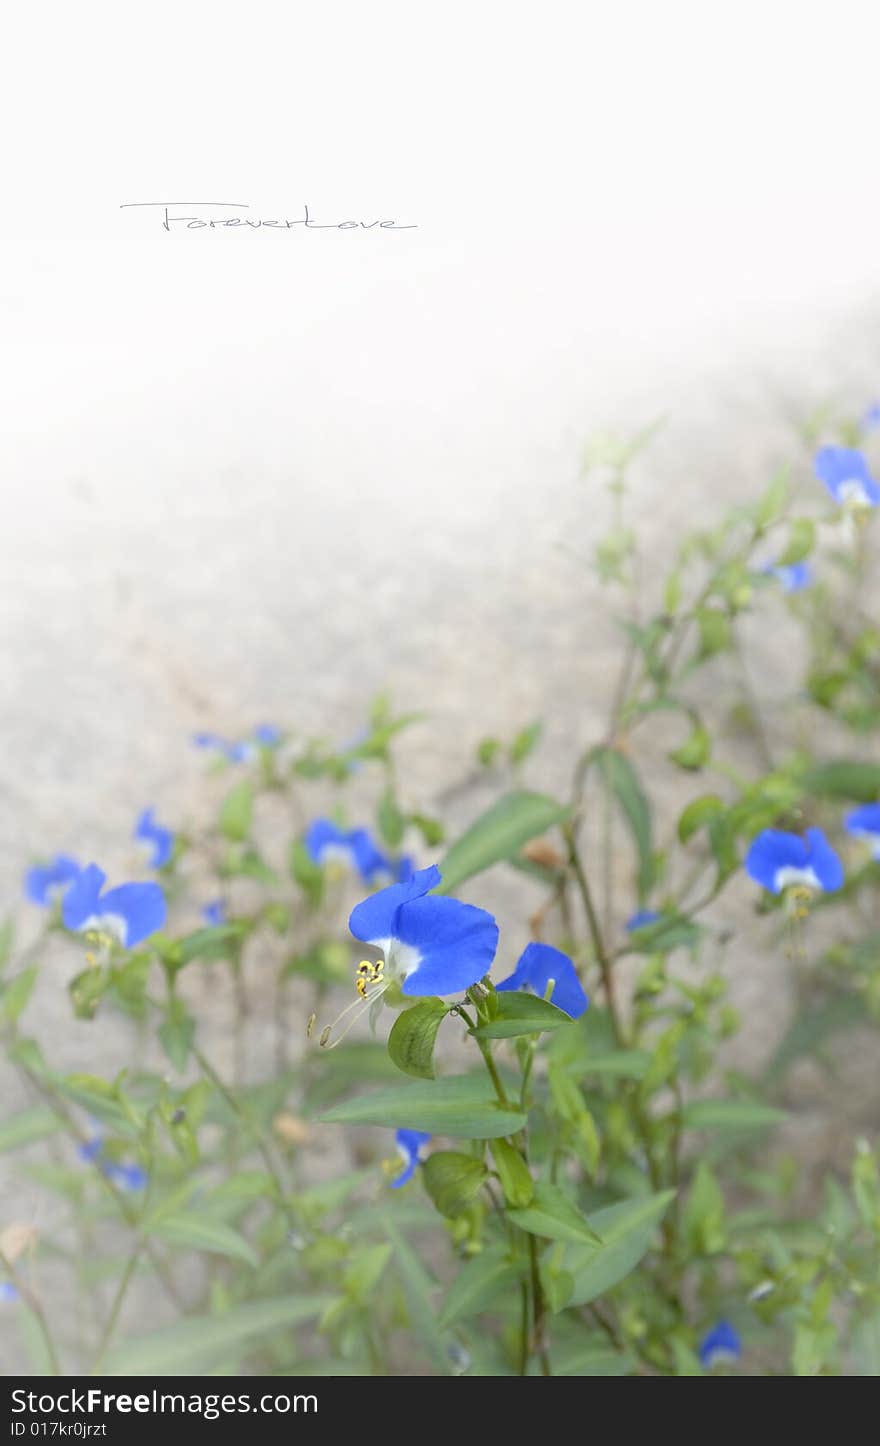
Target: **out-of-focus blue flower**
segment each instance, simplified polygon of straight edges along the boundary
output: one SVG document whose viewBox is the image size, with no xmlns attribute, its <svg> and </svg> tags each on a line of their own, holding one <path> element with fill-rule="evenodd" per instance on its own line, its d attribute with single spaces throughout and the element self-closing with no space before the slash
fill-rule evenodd
<svg viewBox="0 0 880 1446">
<path fill-rule="evenodd" d="M 875 401 L 864 411 L 861 422 L 862 429 L 868 431 L 875 430 L 880 427 L 880 401 Z"/>
<path fill-rule="evenodd" d="M 399 1188 L 407 1184 L 414 1176 L 417 1166 L 424 1157 L 426 1147 L 431 1138 L 431 1134 L 412 1130 L 398 1129 L 395 1138 L 398 1152 L 403 1162 L 404 1169 L 392 1182 L 392 1188 Z"/>
<path fill-rule="evenodd" d="M 498 991 L 529 990 L 544 998 L 552 981 L 554 986 L 549 996 L 551 1002 L 576 1020 L 588 1009 L 589 1000 L 582 987 L 571 959 L 559 950 L 540 942 L 531 942 L 524 950 L 512 975 L 495 986 Z"/>
<path fill-rule="evenodd" d="M 784 593 L 794 593 L 807 589 L 812 585 L 813 577 L 811 568 L 805 560 L 788 565 L 769 566 L 763 570 L 766 574 L 774 576 L 781 584 Z"/>
<path fill-rule="evenodd" d="M 844 818 L 844 829 L 853 836 L 866 839 L 870 842 L 873 858 L 880 860 L 880 803 L 870 803 L 859 807 L 853 810 Z"/>
<path fill-rule="evenodd" d="M 818 451 L 815 458 L 816 475 L 826 486 L 837 503 L 871 507 L 880 503 L 880 484 L 872 477 L 867 460 L 861 452 L 856 449 L 837 446 L 825 446 Z"/>
<path fill-rule="evenodd" d="M 750 877 L 775 895 L 792 885 L 827 892 L 839 890 L 844 881 L 844 870 L 841 862 L 820 828 L 809 828 L 804 838 L 791 833 L 770 829 L 763 830 L 752 842 L 745 859 L 745 868 Z"/>
<path fill-rule="evenodd" d="M 172 858 L 174 847 L 174 834 L 156 821 L 154 809 L 150 808 L 143 811 L 139 817 L 134 832 L 135 839 L 148 845 L 151 851 L 150 866 L 158 870 L 165 866 Z"/>
<path fill-rule="evenodd" d="M 392 884 L 356 906 L 348 923 L 354 937 L 383 951 L 384 963 L 368 966 L 374 972 L 368 982 L 379 984 L 378 993 L 393 980 L 407 996 L 448 995 L 465 990 L 489 972 L 497 948 L 499 927 L 487 911 L 448 897 L 428 894 L 442 882 L 439 870 L 434 866 L 415 872 L 408 881 Z M 366 983 L 359 972 L 358 983 Z M 367 997 L 364 987 L 358 991 Z"/>
<path fill-rule="evenodd" d="M 9 1303 L 14 1302 L 20 1299 L 20 1295 L 16 1286 L 10 1281 L 2 1281 L 0 1284 L 0 1302 L 5 1302 Z"/>
<path fill-rule="evenodd" d="M 83 1162 L 96 1165 L 104 1176 L 123 1190 L 134 1192 L 147 1188 L 148 1176 L 139 1165 L 120 1163 L 106 1156 L 104 1141 L 100 1134 L 96 1134 L 86 1141 L 78 1145 L 77 1152 Z"/>
<path fill-rule="evenodd" d="M 365 883 L 372 884 L 381 876 L 394 877 L 394 867 L 378 847 L 367 829 L 362 828 L 345 831 L 330 820 L 322 818 L 316 820 L 309 826 L 304 839 L 305 846 L 312 860 L 322 866 L 338 863 L 359 874 Z"/>
<path fill-rule="evenodd" d="M 160 886 L 153 882 L 124 884 L 102 893 L 107 876 L 96 864 L 90 864 L 82 871 L 68 889 L 63 900 L 62 915 L 65 926 L 72 931 L 94 931 L 112 934 L 124 947 L 131 948 L 162 927 L 166 919 L 167 909 L 164 894 Z"/>
<path fill-rule="evenodd" d="M 218 927 L 223 925 L 226 921 L 227 916 L 225 904 L 222 899 L 216 899 L 203 906 L 201 912 L 202 918 L 209 927 Z"/>
<path fill-rule="evenodd" d="M 725 1320 L 721 1320 L 703 1336 L 698 1348 L 698 1356 L 703 1369 L 708 1370 L 719 1364 L 735 1364 L 741 1359 L 742 1347 L 739 1335 L 731 1323 Z"/>
<path fill-rule="evenodd" d="M 625 927 L 628 932 L 633 932 L 639 929 L 648 927 L 658 922 L 662 918 L 661 914 L 655 911 L 647 909 L 643 909 L 635 912 L 626 922 Z"/>
<path fill-rule="evenodd" d="M 273 749 L 279 746 L 283 736 L 280 730 L 273 725 L 263 724 L 257 726 L 250 737 L 240 740 L 230 740 L 211 732 L 201 732 L 193 735 L 193 745 L 204 750 L 218 752 L 233 763 L 247 762 L 256 757 L 259 748 Z"/>
<path fill-rule="evenodd" d="M 25 874 L 25 894 L 32 902 L 42 907 L 47 907 L 66 890 L 69 885 L 77 878 L 81 871 L 80 864 L 70 856 L 58 854 L 50 864 L 34 866 Z"/>
</svg>

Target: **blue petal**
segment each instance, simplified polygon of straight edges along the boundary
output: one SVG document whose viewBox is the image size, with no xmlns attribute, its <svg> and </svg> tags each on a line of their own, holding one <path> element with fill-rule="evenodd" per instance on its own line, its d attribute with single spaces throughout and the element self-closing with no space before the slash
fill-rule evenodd
<svg viewBox="0 0 880 1446">
<path fill-rule="evenodd" d="M 152 846 L 151 866 L 156 869 L 164 867 L 172 857 L 174 845 L 174 836 L 172 832 L 156 822 L 154 810 L 151 808 L 143 811 L 137 822 L 134 834 L 135 838 Z"/>
<path fill-rule="evenodd" d="M 820 828 L 809 828 L 806 837 L 809 845 L 810 863 L 824 891 L 833 892 L 841 888 L 845 879 L 843 864 Z"/>
<path fill-rule="evenodd" d="M 13 1302 L 19 1299 L 19 1293 L 15 1285 L 10 1281 L 2 1281 L 0 1284 L 0 1301 L 5 1302 Z"/>
<path fill-rule="evenodd" d="M 80 1159 L 88 1163 L 92 1163 L 99 1159 L 103 1150 L 103 1140 L 99 1135 L 79 1144 L 77 1148 L 77 1153 Z"/>
<path fill-rule="evenodd" d="M 45 907 L 51 903 L 54 891 L 63 889 L 77 878 L 80 872 L 80 865 L 72 858 L 65 855 L 58 855 L 50 864 L 29 869 L 25 877 L 25 891 L 28 898 L 36 904 Z"/>
<path fill-rule="evenodd" d="M 106 918 L 121 918 L 124 922 L 124 937 L 122 941 L 126 948 L 131 948 L 162 927 L 167 917 L 167 909 L 164 894 L 160 886 L 154 883 L 129 883 L 117 887 L 107 892 L 99 901 L 99 915 Z"/>
<path fill-rule="evenodd" d="M 818 478 L 825 484 L 835 501 L 846 502 L 846 488 L 848 483 L 856 483 L 861 489 L 865 500 L 872 506 L 880 502 L 880 486 L 871 476 L 867 461 L 863 454 L 856 449 L 834 446 L 825 446 L 818 451 L 815 458 L 815 468 Z"/>
<path fill-rule="evenodd" d="M 371 883 L 377 874 L 387 874 L 391 872 L 391 866 L 385 855 L 378 848 L 368 830 L 362 828 L 351 831 L 346 838 L 346 845 L 351 851 L 356 868 L 366 883 Z"/>
<path fill-rule="evenodd" d="M 341 848 L 345 847 L 346 837 L 343 831 L 330 820 L 321 818 L 315 820 L 306 831 L 304 838 L 304 845 L 313 862 L 320 864 L 325 850 L 329 847 Z"/>
<path fill-rule="evenodd" d="M 395 1136 L 396 1143 L 400 1151 L 405 1158 L 403 1172 L 392 1181 L 392 1188 L 399 1188 L 407 1183 L 413 1176 L 420 1159 L 421 1148 L 430 1141 L 431 1137 L 430 1133 L 404 1129 L 398 1129 Z"/>
<path fill-rule="evenodd" d="M 218 735 L 207 732 L 201 732 L 193 735 L 192 740 L 194 746 L 203 749 L 214 749 L 220 751 L 225 751 L 227 747 L 226 741 Z"/>
<path fill-rule="evenodd" d="M 365 942 L 370 942 L 400 936 L 397 930 L 398 915 L 402 905 L 425 895 L 441 882 L 441 875 L 435 865 L 426 869 L 418 871 L 407 881 L 391 885 L 356 906 L 349 919 L 349 929 L 354 937 Z"/>
<path fill-rule="evenodd" d="M 212 927 L 218 927 L 222 925 L 226 922 L 226 910 L 224 902 L 221 898 L 207 903 L 201 910 L 202 917 L 207 924 Z"/>
<path fill-rule="evenodd" d="M 628 932 L 633 932 L 638 929 L 648 927 L 659 921 L 662 917 L 660 913 L 648 909 L 636 911 L 626 922 L 625 927 Z"/>
<path fill-rule="evenodd" d="M 495 919 L 486 911 L 447 897 L 429 896 L 414 899 L 399 906 L 393 938 L 418 952 L 420 958 L 417 966 L 408 973 L 401 986 L 404 995 L 446 995 L 465 990 L 489 972 L 497 949 L 499 932 Z M 410 885 L 392 885 L 391 889 L 406 889 Z"/>
<path fill-rule="evenodd" d="M 742 1353 L 742 1345 L 738 1333 L 730 1322 L 721 1319 L 701 1340 L 698 1350 L 700 1362 L 704 1369 L 710 1369 L 715 1362 L 721 1360 L 735 1361 L 739 1359 Z"/>
<path fill-rule="evenodd" d="M 844 820 L 844 827 L 847 832 L 856 836 L 866 835 L 880 837 L 880 803 L 870 803 L 859 807 L 851 811 Z"/>
<path fill-rule="evenodd" d="M 569 957 L 551 946 L 538 942 L 528 944 L 521 957 L 513 974 L 496 986 L 497 991 L 506 991 L 528 988 L 538 995 L 544 998 L 551 978 L 556 982 L 549 1000 L 576 1020 L 588 1009 L 589 1000 L 582 987 L 573 964 Z"/>
<path fill-rule="evenodd" d="M 96 915 L 99 895 L 106 881 L 106 875 L 97 865 L 91 864 L 82 870 L 66 893 L 62 904 L 62 916 L 65 926 L 71 930 L 77 930 L 91 917 Z"/>
<path fill-rule="evenodd" d="M 407 882 L 414 876 L 415 870 L 415 865 L 413 859 L 407 855 L 403 855 L 393 864 L 393 871 L 397 882 Z"/>
<path fill-rule="evenodd" d="M 280 730 L 276 726 L 268 724 L 262 724 L 257 727 L 254 732 L 254 739 L 262 746 L 266 748 L 275 748 L 281 741 L 282 735 Z"/>
<path fill-rule="evenodd" d="M 148 1183 L 148 1177 L 146 1173 L 140 1166 L 132 1164 L 124 1165 L 125 1164 L 108 1163 L 104 1167 L 104 1173 L 118 1185 L 121 1189 L 134 1192 L 145 1189 Z"/>
<path fill-rule="evenodd" d="M 766 570 L 778 579 L 786 593 L 794 593 L 808 588 L 812 582 L 812 573 L 808 563 L 804 561 L 793 564 L 770 567 Z"/>
<path fill-rule="evenodd" d="M 788 867 L 804 869 L 810 866 L 807 844 L 798 835 L 776 830 L 768 829 L 761 832 L 753 841 L 746 855 L 744 865 L 748 875 L 770 892 L 781 892 L 776 883 L 776 877 L 779 870 Z"/>
</svg>

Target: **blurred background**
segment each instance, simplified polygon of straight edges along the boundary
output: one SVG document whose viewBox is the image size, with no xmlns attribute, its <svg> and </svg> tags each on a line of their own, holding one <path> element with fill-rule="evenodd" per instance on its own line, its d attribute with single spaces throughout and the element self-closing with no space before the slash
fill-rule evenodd
<svg viewBox="0 0 880 1446">
<path fill-rule="evenodd" d="M 238 736 L 260 720 L 345 741 L 358 730 L 370 695 L 387 688 L 397 708 L 430 715 L 404 744 L 410 804 L 431 807 L 468 770 L 478 738 L 546 719 L 534 784 L 564 789 L 575 754 L 601 728 L 618 634 L 589 560 L 610 515 L 606 489 L 580 467 L 587 438 L 609 425 L 628 431 L 667 418 L 633 483 L 644 556 L 666 560 L 680 532 L 757 493 L 786 460 L 812 485 L 797 422 L 829 397 L 857 413 L 880 395 L 876 54 L 880 23 L 857 4 L 370 4 L 313 5 L 152 5 L 141 19 L 108 4 L 22 9 L 12 23 L 3 90 L 16 136 L 4 178 L 0 332 L 4 406 L 0 556 L 3 740 L 0 756 L 0 887 L 14 906 L 30 860 L 62 849 L 131 869 L 133 818 L 150 803 L 175 825 L 196 805 L 203 773 L 189 737 L 202 728 Z M 255 215 L 401 221 L 409 231 L 164 231 L 154 209 L 119 210 L 123 202 L 246 201 Z M 34 1022 L 64 1047 L 67 1068 L 118 1064 L 120 1041 L 70 1020 L 65 996 L 44 989 Z M 736 961 L 738 999 L 755 1010 L 743 1048 L 759 1054 L 787 1008 L 781 983 L 768 987 L 765 962 L 747 948 Z M 758 659 L 770 689 L 786 660 L 786 638 L 760 637 Z M 522 927 L 521 883 L 498 884 L 497 905 Z M 468 821 L 480 798 L 454 794 L 446 815 Z"/>
</svg>

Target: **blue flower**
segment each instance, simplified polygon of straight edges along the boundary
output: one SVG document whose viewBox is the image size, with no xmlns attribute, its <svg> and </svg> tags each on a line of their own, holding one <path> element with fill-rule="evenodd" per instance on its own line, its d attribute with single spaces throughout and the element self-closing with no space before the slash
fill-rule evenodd
<svg viewBox="0 0 880 1446">
<path fill-rule="evenodd" d="M 361 828 L 346 832 L 329 819 L 317 819 L 308 828 L 304 840 L 305 846 L 312 860 L 322 866 L 335 863 L 340 863 L 359 874 L 365 883 L 373 884 L 378 876 L 393 877 L 393 866 L 376 845 L 368 830 Z"/>
<path fill-rule="evenodd" d="M 700 1363 L 705 1370 L 711 1370 L 716 1364 L 736 1364 L 742 1355 L 742 1347 L 739 1335 L 731 1323 L 725 1320 L 721 1320 L 705 1334 L 700 1343 L 698 1349 Z"/>
<path fill-rule="evenodd" d="M 825 484 L 835 501 L 840 504 L 850 504 L 873 507 L 880 503 L 880 485 L 871 475 L 867 460 L 861 452 L 855 449 L 836 446 L 825 446 L 818 451 L 815 458 L 815 468 L 818 478 Z"/>
<path fill-rule="evenodd" d="M 71 857 L 59 853 L 50 864 L 32 867 L 25 876 L 25 895 L 34 903 L 42 907 L 48 907 L 77 878 L 81 871 L 79 863 Z"/>
<path fill-rule="evenodd" d="M 497 991 L 530 990 L 544 998 L 552 980 L 553 987 L 549 997 L 551 1002 L 575 1019 L 580 1017 L 588 1008 L 589 1000 L 582 987 L 571 959 L 560 951 L 544 943 L 532 942 L 525 948 L 512 975 L 496 985 Z"/>
<path fill-rule="evenodd" d="M 104 1141 L 100 1134 L 97 1134 L 77 1147 L 77 1153 L 84 1162 L 96 1165 L 104 1176 L 123 1190 L 135 1192 L 146 1188 L 148 1177 L 145 1171 L 137 1164 L 123 1164 L 105 1156 L 104 1149 Z"/>
<path fill-rule="evenodd" d="M 381 983 L 379 992 L 393 981 L 399 984 L 403 993 L 409 996 L 448 995 L 465 990 L 489 972 L 498 945 L 498 925 L 487 911 L 448 897 L 428 894 L 442 882 L 439 870 L 434 866 L 415 872 L 409 881 L 392 884 L 356 906 L 350 917 L 349 928 L 354 937 L 383 951 L 384 962 L 370 967 L 376 972 L 369 982 Z"/>
<path fill-rule="evenodd" d="M 863 414 L 861 423 L 862 429 L 868 431 L 877 429 L 880 425 L 880 402 L 875 401 L 867 408 Z"/>
<path fill-rule="evenodd" d="M 10 1281 L 2 1281 L 0 1284 L 0 1302 L 12 1302 L 17 1301 L 20 1297 L 17 1287 Z"/>
<path fill-rule="evenodd" d="M 873 858 L 880 860 L 880 803 L 870 803 L 859 807 L 849 813 L 844 820 L 844 829 L 853 836 L 870 840 Z"/>
<path fill-rule="evenodd" d="M 626 922 L 625 927 L 628 932 L 633 932 L 639 929 L 648 927 L 658 922 L 662 917 L 660 913 L 647 909 L 643 909 L 635 912 Z"/>
<path fill-rule="evenodd" d="M 763 830 L 752 842 L 745 859 L 745 868 L 750 877 L 775 895 L 792 885 L 828 892 L 838 891 L 844 881 L 844 867 L 820 828 L 809 828 L 804 839 L 794 834 L 771 829 Z"/>
<path fill-rule="evenodd" d="M 206 924 L 211 927 L 220 927 L 226 922 L 227 915 L 224 901 L 218 898 L 202 907 L 201 914 Z"/>
<path fill-rule="evenodd" d="M 154 809 L 150 808 L 143 811 L 139 817 L 133 835 L 138 841 L 148 844 L 152 851 L 149 865 L 156 870 L 163 868 L 172 858 L 174 847 L 174 835 L 170 830 L 156 822 Z"/>
<path fill-rule="evenodd" d="M 131 948 L 162 927 L 168 914 L 162 888 L 156 883 L 127 883 L 102 893 L 107 876 L 97 865 L 91 864 L 82 870 L 65 895 L 62 910 L 63 922 L 68 929 L 76 931 L 92 930 L 114 935 L 124 947 Z"/>
<path fill-rule="evenodd" d="M 259 748 L 271 749 L 278 747 L 282 740 L 282 734 L 274 725 L 262 724 L 256 727 L 251 737 L 240 740 L 229 740 L 211 732 L 201 732 L 193 735 L 193 745 L 201 749 L 218 752 L 232 763 L 248 762 L 255 757 Z"/>
<path fill-rule="evenodd" d="M 417 1166 L 424 1157 L 425 1147 L 431 1138 L 431 1134 L 412 1130 L 398 1129 L 395 1138 L 398 1152 L 403 1162 L 403 1172 L 392 1181 L 392 1188 L 400 1188 L 409 1182 L 415 1173 Z"/>
<path fill-rule="evenodd" d="M 813 582 L 812 570 L 807 562 L 802 561 L 788 565 L 769 566 L 764 569 L 766 574 L 774 576 L 781 583 L 783 591 L 787 593 L 795 593 L 809 588 Z"/>
</svg>

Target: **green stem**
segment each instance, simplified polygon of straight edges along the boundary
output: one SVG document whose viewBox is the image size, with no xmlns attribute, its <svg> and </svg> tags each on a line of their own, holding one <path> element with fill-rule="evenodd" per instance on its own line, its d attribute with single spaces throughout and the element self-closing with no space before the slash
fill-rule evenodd
<svg viewBox="0 0 880 1446">
<path fill-rule="evenodd" d="M 545 1336 L 546 1307 L 541 1284 L 536 1241 L 534 1235 L 528 1234 L 531 1291 L 533 1307 L 533 1336 L 543 1376 L 552 1376 L 552 1371 Z"/>
<path fill-rule="evenodd" d="M 36 1320 L 43 1339 L 52 1374 L 59 1377 L 62 1373 L 59 1359 L 46 1318 L 38 1298 L 21 1277 L 15 1267 L 2 1250 L 0 1250 L 0 1265 L 32 1313 Z"/>
<path fill-rule="evenodd" d="M 116 1327 L 120 1311 L 144 1243 L 140 1238 L 131 1253 L 119 1283 L 94 1361 L 88 1374 L 97 1374 L 102 1363 Z"/>
<path fill-rule="evenodd" d="M 626 1037 L 617 1003 L 612 961 L 607 950 L 587 877 L 578 854 L 573 826 L 569 825 L 565 830 L 569 851 L 569 863 L 576 879 L 584 906 L 594 951 L 599 965 L 605 994 L 616 1042 L 621 1047 L 625 1047 Z"/>
</svg>

